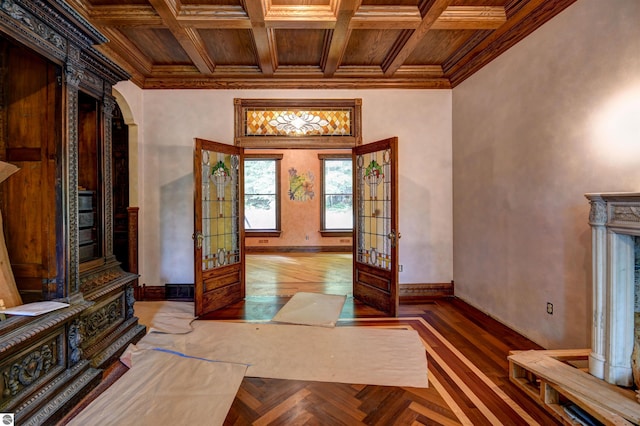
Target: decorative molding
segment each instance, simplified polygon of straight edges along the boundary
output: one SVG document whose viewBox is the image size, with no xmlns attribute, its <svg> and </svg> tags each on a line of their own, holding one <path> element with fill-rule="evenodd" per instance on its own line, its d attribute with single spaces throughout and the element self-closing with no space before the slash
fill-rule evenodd
<svg viewBox="0 0 640 426">
<path fill-rule="evenodd" d="M 121 277 L 118 279 L 109 282 L 98 288 L 90 293 L 87 293 L 83 295 L 86 300 L 97 300 L 103 297 L 116 291 L 121 291 L 125 285 L 132 283 L 136 279 L 136 275 L 125 272 L 122 272 Z"/>
<path fill-rule="evenodd" d="M 605 225 L 607 221 L 607 215 L 606 204 L 603 200 L 599 199 L 594 199 L 590 201 L 591 209 L 590 207 L 589 223 L 593 225 Z"/>
<path fill-rule="evenodd" d="M 58 32 L 55 31 L 39 17 L 29 11 L 13 0 L 2 0 L 0 6 L 0 10 L 6 14 L 10 19 L 4 19 L 12 22 L 12 26 L 20 32 L 22 36 L 37 44 L 44 49 L 56 51 L 56 56 L 61 58 L 66 50 L 67 39 Z"/>
<path fill-rule="evenodd" d="M 134 321 L 136 325 L 128 330 L 125 334 L 121 334 L 118 339 L 110 343 L 105 350 L 92 358 L 91 363 L 93 367 L 101 367 L 107 364 L 112 359 L 124 351 L 129 344 L 138 342 L 146 333 L 146 326 L 137 324 L 137 318 L 135 318 Z M 124 324 L 129 327 L 131 323 L 128 322 Z"/>
<path fill-rule="evenodd" d="M 67 81 L 66 89 L 67 97 L 67 143 L 63 145 L 63 155 L 67 160 L 67 170 L 63 175 L 67 180 L 67 185 L 63 187 L 63 200 L 66 195 L 66 205 L 68 214 L 66 218 L 68 222 L 67 230 L 68 258 L 65 263 L 68 274 L 68 294 L 76 293 L 80 290 L 79 273 L 79 230 L 78 195 L 78 112 L 78 88 L 81 77 L 81 72 L 70 65 L 65 69 Z"/>
<path fill-rule="evenodd" d="M 82 276 L 80 286 L 80 290 L 84 293 L 88 293 L 96 289 L 102 288 L 106 284 L 114 281 L 125 276 L 131 275 L 122 270 L 117 264 L 108 269 L 104 269 L 91 274 Z"/>
<path fill-rule="evenodd" d="M 113 191 L 112 168 L 112 125 L 113 111 L 116 105 L 116 99 L 109 93 L 105 93 L 102 100 L 104 138 L 103 139 L 103 151 L 104 155 L 102 169 L 105 190 L 103 196 L 105 208 L 104 213 L 104 229 L 106 253 L 113 254 Z"/>
<path fill-rule="evenodd" d="M 40 317 L 36 320 L 32 320 L 24 323 L 19 327 L 10 331 L 5 331 L 0 327 L 2 334 L 0 338 L 0 354 L 3 358 L 12 350 L 30 340 L 35 338 L 39 335 L 49 332 L 55 328 L 79 315 L 86 309 L 94 304 L 90 302 L 81 302 L 83 303 L 73 305 L 68 308 L 55 311 Z M 10 326 L 13 321 L 23 319 L 19 317 L 15 317 L 0 322 L 0 325 L 5 325 Z"/>
<path fill-rule="evenodd" d="M 388 79 L 381 77 L 368 77 L 362 78 L 336 77 L 328 80 L 312 75 L 307 78 L 302 77 L 285 79 L 277 78 L 253 78 L 242 75 L 235 78 L 231 77 L 215 77 L 202 77 L 186 76 L 179 78 L 169 76 L 147 77 L 141 84 L 141 89 L 197 89 L 230 90 L 271 89 L 276 87 L 280 90 L 304 90 L 361 89 L 451 89 L 452 86 L 445 76 L 440 78 L 435 77 L 425 79 L 408 77 Z M 342 75 L 341 69 L 336 71 L 336 75 Z"/>
<path fill-rule="evenodd" d="M 39 426 L 47 423 L 47 421 L 58 413 L 75 404 L 84 395 L 91 389 L 97 385 L 101 378 L 102 374 L 101 370 L 92 368 L 88 368 L 88 361 L 83 361 L 75 366 L 71 369 L 65 371 L 64 375 L 55 379 L 47 384 L 46 391 L 41 391 L 35 398 L 47 401 L 46 405 L 44 406 L 28 419 L 21 420 L 21 425 L 28 426 Z M 74 380 L 61 391 L 56 393 L 53 398 L 48 397 L 48 393 L 58 389 L 58 384 L 66 382 L 72 380 Z M 87 369 L 81 375 L 77 376 L 78 372 Z"/>
<path fill-rule="evenodd" d="M 94 45 L 109 41 L 101 34 L 87 21 L 63 0 L 50 0 L 50 2 L 46 2 L 39 0 L 17 0 L 27 7 L 44 22 L 51 27 L 56 29 L 62 33 L 65 38 L 71 39 L 85 48 L 90 48 Z M 50 6 L 55 3 L 55 6 Z"/>
<path fill-rule="evenodd" d="M 634 206 L 627 205 L 623 205 L 611 204 L 611 222 L 627 222 L 640 223 L 640 205 Z"/>
</svg>

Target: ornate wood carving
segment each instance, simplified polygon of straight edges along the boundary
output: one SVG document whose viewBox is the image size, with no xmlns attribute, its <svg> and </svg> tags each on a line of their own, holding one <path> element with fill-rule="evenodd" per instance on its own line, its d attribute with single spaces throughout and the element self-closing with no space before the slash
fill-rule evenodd
<svg viewBox="0 0 640 426">
<path fill-rule="evenodd" d="M 80 288 L 83 293 L 90 293 L 103 286 L 120 278 L 130 275 L 120 269 L 118 265 L 112 265 L 112 268 L 100 270 L 91 274 L 83 275 Z"/>
<path fill-rule="evenodd" d="M 18 358 L 11 361 L 7 366 L 2 369 L 2 376 L 4 383 L 2 394 L 2 399 L 14 397 L 28 388 L 38 380 L 46 376 L 50 371 L 52 367 L 60 364 L 59 344 L 63 340 L 60 334 L 48 341 L 37 346 Z"/>
<path fill-rule="evenodd" d="M 63 154 L 67 160 L 67 171 L 63 174 L 67 181 L 66 190 L 66 204 L 68 208 L 68 225 L 67 238 L 69 249 L 69 256 L 65 265 L 68 272 L 69 293 L 75 293 L 79 291 L 79 278 L 78 219 L 78 178 L 77 174 L 78 164 L 78 89 L 84 73 L 76 64 L 68 63 L 65 70 L 67 105 L 67 144 L 63 146 Z"/>
<path fill-rule="evenodd" d="M 104 211 L 105 219 L 106 251 L 109 255 L 113 253 L 113 205 L 112 201 L 113 195 L 113 191 L 109 189 L 113 187 L 112 180 L 112 114 L 116 104 L 115 99 L 111 94 L 104 93 L 103 102 L 103 120 L 104 138 L 103 159 L 104 163 L 103 170 L 103 178 L 107 188 L 109 188 L 104 195 L 105 203 L 105 207 Z"/>
<path fill-rule="evenodd" d="M 89 346 L 93 341 L 97 337 L 103 332 L 111 327 L 115 324 L 122 321 L 124 317 L 123 296 L 118 296 L 98 309 L 83 317 L 84 342 L 83 347 Z"/>
<path fill-rule="evenodd" d="M 48 279 L 42 296 L 63 298 L 71 307 L 33 318 L 13 317 L 0 322 L 0 412 L 15 412 L 17 424 L 46 424 L 54 422 L 64 409 L 78 400 L 100 380 L 100 373 L 91 364 L 102 367 L 144 334 L 145 328 L 137 324 L 133 311 L 133 293 L 131 285 L 136 276 L 122 271 L 112 254 L 111 171 L 111 121 L 115 101 L 111 94 L 111 86 L 129 75 L 93 47 L 98 44 L 106 42 L 105 38 L 63 0 L 3 0 L 0 4 L 0 36 L 36 52 L 62 70 L 57 81 L 56 99 L 64 108 L 59 114 L 51 144 L 57 144 L 54 151 L 48 151 L 47 160 L 55 163 L 43 184 L 62 188 L 57 195 L 54 213 L 58 226 L 51 225 L 50 233 L 55 234 L 54 248 L 60 270 L 57 282 Z M 101 257 L 79 266 L 78 199 L 79 146 L 79 90 L 96 100 L 98 110 L 91 117 L 102 117 L 100 123 L 95 123 L 99 152 L 107 157 L 98 163 L 105 169 L 98 172 L 105 189 L 99 208 L 107 210 L 101 216 L 103 229 Z M 6 156 L 6 114 L 0 110 L 0 156 Z M 18 153 L 29 161 L 40 161 L 35 149 L 23 150 Z M 4 75 L 20 70 L 9 70 L 3 55 L 0 51 L 0 71 Z M 0 104 L 5 106 L 6 98 L 4 91 L 0 95 Z M 48 73 L 49 82 L 56 73 Z"/>
</svg>

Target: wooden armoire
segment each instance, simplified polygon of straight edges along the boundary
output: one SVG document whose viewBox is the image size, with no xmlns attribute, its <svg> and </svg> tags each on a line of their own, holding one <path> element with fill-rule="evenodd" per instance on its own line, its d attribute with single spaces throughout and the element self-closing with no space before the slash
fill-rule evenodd
<svg viewBox="0 0 640 426">
<path fill-rule="evenodd" d="M 128 74 L 93 47 L 106 42 L 105 38 L 62 0 L 3 0 L 0 9 L 0 160 L 14 164 L 21 169 L 0 185 L 0 208 L 4 221 L 4 233 L 12 269 L 23 303 L 46 300 L 69 302 L 69 307 L 36 317 L 10 316 L 0 321 L 0 412 L 15 413 L 16 424 L 49 424 L 54 422 L 101 380 L 103 369 L 116 359 L 128 345 L 141 339 L 146 327 L 139 325 L 133 311 L 134 297 L 132 285 L 138 276 L 124 271 L 113 254 L 111 123 L 115 101 L 111 87 L 117 82 L 128 78 Z"/>
</svg>

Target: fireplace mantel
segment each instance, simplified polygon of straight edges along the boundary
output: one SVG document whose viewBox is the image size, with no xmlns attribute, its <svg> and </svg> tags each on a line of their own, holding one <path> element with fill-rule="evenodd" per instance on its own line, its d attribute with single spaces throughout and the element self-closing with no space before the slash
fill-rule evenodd
<svg viewBox="0 0 640 426">
<path fill-rule="evenodd" d="M 592 335 L 592 347 L 589 359 L 589 370 L 591 374 L 610 383 L 623 386 L 633 386 L 631 359 L 634 343 L 634 311 L 639 310 L 639 303 L 636 299 L 634 272 L 635 259 L 634 254 L 635 237 L 640 235 L 640 193 L 590 193 L 585 195 L 591 205 L 589 220 L 592 230 L 593 306 Z"/>
</svg>

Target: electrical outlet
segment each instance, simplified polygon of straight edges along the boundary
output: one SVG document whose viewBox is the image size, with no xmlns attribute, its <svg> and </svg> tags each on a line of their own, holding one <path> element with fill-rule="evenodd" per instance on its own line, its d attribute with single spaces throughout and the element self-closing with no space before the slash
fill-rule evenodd
<svg viewBox="0 0 640 426">
<path fill-rule="evenodd" d="M 547 313 L 551 315 L 553 315 L 553 304 L 549 302 L 547 302 Z"/>
</svg>

